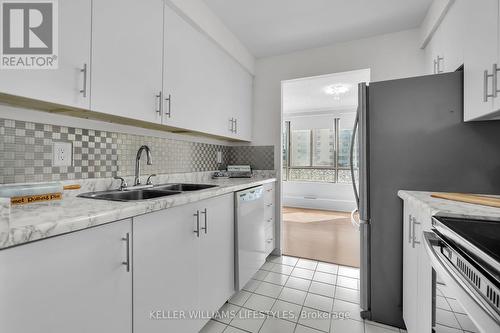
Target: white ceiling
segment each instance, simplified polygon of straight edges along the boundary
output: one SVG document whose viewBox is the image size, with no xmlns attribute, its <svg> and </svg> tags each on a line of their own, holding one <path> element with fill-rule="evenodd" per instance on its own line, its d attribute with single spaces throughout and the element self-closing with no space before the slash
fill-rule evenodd
<svg viewBox="0 0 500 333">
<path fill-rule="evenodd" d="M 419 27 L 422 22 L 432 0 L 204 0 L 207 5 L 256 57 L 264 57 L 317 47 L 324 46 L 338 42 L 358 39 L 393 32 Z"/>
<path fill-rule="evenodd" d="M 347 110 L 356 108 L 358 103 L 357 96 L 358 82 L 370 82 L 370 71 L 368 70 L 361 70 L 338 73 L 308 78 L 284 81 L 282 85 L 283 111 L 286 114 L 326 113 L 338 110 Z M 325 93 L 325 88 L 332 85 L 339 85 L 339 83 L 350 88 L 345 94 L 340 94 L 338 100 L 332 95 Z"/>
</svg>

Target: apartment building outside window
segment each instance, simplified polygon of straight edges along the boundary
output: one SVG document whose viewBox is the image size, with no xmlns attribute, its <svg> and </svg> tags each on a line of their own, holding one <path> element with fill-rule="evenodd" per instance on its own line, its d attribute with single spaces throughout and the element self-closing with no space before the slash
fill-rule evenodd
<svg viewBox="0 0 500 333">
<path fill-rule="evenodd" d="M 338 183 L 351 183 L 350 158 L 350 152 L 352 133 L 352 129 L 341 128 L 341 118 L 335 118 L 332 124 L 325 124 L 325 128 L 293 129 L 292 120 L 285 122 L 283 137 L 283 179 L 290 181 L 304 181 Z M 357 150 L 355 152 L 355 173 L 357 173 Z"/>
</svg>

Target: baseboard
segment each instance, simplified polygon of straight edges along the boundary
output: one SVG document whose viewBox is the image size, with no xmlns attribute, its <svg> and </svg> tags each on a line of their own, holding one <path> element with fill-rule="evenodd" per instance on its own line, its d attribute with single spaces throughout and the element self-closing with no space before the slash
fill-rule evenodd
<svg viewBox="0 0 500 333">
<path fill-rule="evenodd" d="M 283 199 L 283 206 L 291 207 L 304 208 L 337 211 L 350 212 L 356 208 L 356 205 L 354 201 L 344 200 L 339 200 L 320 198 L 308 198 L 300 197 L 285 196 Z"/>
</svg>

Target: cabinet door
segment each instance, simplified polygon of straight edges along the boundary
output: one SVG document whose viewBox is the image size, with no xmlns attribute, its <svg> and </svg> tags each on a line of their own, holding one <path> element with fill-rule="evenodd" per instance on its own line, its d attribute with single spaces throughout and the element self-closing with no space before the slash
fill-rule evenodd
<svg viewBox="0 0 500 333">
<path fill-rule="evenodd" d="M 3 332 L 16 333 L 29 333 L 46 332 L 57 333 L 132 332 L 132 273 L 127 271 L 122 262 L 126 261 L 127 253 L 127 244 L 121 239 L 131 232 L 131 222 L 127 220 L 44 240 L 0 251 L 0 320 Z"/>
<path fill-rule="evenodd" d="M 134 219 L 134 249 L 133 253 L 134 267 L 134 331 L 151 333 L 158 332 L 184 332 L 189 333 L 198 331 L 203 325 L 198 320 L 182 319 L 150 319 L 150 312 L 155 311 L 184 311 L 196 311 L 199 307 L 198 270 L 198 239 L 193 231 L 196 227 L 193 212 L 196 212 L 194 205 L 184 205 L 140 216 Z"/>
<path fill-rule="evenodd" d="M 499 0 L 498 11 L 498 28 L 496 37 L 497 53 L 497 62 L 496 62 L 500 69 L 500 0 Z M 494 111 L 496 111 L 500 110 L 500 94 L 499 92 L 497 98 L 494 99 Z M 496 79 L 497 79 L 496 85 L 500 90 L 500 72 L 498 72 L 497 75 Z M 498 118 L 499 117 L 495 118 L 498 119 Z"/>
<path fill-rule="evenodd" d="M 464 56 L 464 121 L 474 120 L 487 115 L 493 111 L 493 98 L 488 98 L 485 102 L 485 93 L 492 94 L 492 78 L 487 79 L 487 92 L 485 88 L 485 83 L 484 70 L 491 74 L 493 65 L 497 60 L 497 54 L 498 32 L 497 26 L 498 20 L 498 0 L 485 0 L 480 2 L 472 1 L 466 1 L 467 12 L 464 31 L 465 35 Z"/>
<path fill-rule="evenodd" d="M 227 93 L 224 88 L 226 76 L 222 74 L 226 71 L 224 60 L 226 56 L 223 51 L 212 41 L 194 27 L 167 5 L 165 5 L 164 84 L 165 97 L 171 99 L 165 101 L 164 123 L 173 126 L 213 134 L 221 134 L 219 125 L 221 113 L 228 109 L 227 101 L 223 98 Z"/>
<path fill-rule="evenodd" d="M 233 80 L 228 79 L 232 84 L 227 87 L 227 89 L 230 94 L 231 99 L 230 101 L 231 105 L 230 110 L 235 110 L 236 126 L 236 132 L 232 136 L 238 139 L 247 141 L 251 141 L 252 137 L 252 111 L 253 76 L 246 71 L 242 67 L 235 63 L 232 70 L 235 72 L 231 76 Z"/>
<path fill-rule="evenodd" d="M 418 284 L 418 253 L 417 249 L 412 247 L 412 227 L 413 219 L 415 216 L 414 209 L 411 204 L 405 201 L 404 206 L 404 217 L 403 240 L 403 318 L 409 333 L 418 333 L 418 323 L 417 300 L 418 292 L 417 288 Z"/>
<path fill-rule="evenodd" d="M 162 58 L 163 36 L 163 0 L 145 0 L 141 1 L 127 0 L 93 0 L 92 27 L 92 66 L 91 89 L 91 109 L 96 111 L 129 118 L 157 123 L 161 123 L 160 94 L 162 87 Z"/>
<path fill-rule="evenodd" d="M 199 279 L 200 293 L 200 309 L 206 311 L 216 311 L 231 297 L 234 292 L 234 195 L 233 193 L 207 200 L 199 204 L 200 212 L 207 212 L 201 214 L 201 227 L 206 229 L 201 230 L 199 241 L 200 269 Z"/>
<path fill-rule="evenodd" d="M 85 96 L 79 91 L 89 88 L 89 80 L 84 88 L 84 75 L 82 71 L 84 64 L 90 65 L 91 29 L 91 0 L 58 1 L 59 37 L 59 60 L 58 69 L 52 70 L 2 70 L 0 77 L 0 92 L 76 107 L 88 109 L 90 105 L 90 95 Z"/>
<path fill-rule="evenodd" d="M 194 27 L 167 5 L 165 5 L 164 60 L 164 108 L 163 123 L 172 126 L 217 135 L 236 138 L 240 137 L 250 140 L 251 124 L 252 89 L 253 78 L 248 72 L 213 41 Z M 238 119 L 236 125 L 239 130 L 236 134 L 230 130 L 229 118 Z"/>
</svg>

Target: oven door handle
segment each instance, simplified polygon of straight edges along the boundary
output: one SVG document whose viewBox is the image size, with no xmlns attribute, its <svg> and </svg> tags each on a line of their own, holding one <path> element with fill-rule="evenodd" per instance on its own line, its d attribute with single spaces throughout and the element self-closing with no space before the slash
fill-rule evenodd
<svg viewBox="0 0 500 333">
<path fill-rule="evenodd" d="M 439 277 L 444 281 L 446 285 L 453 293 L 457 298 L 476 326 L 483 332 L 496 332 L 500 331 L 500 318 L 496 312 L 483 300 L 461 276 L 461 275 L 452 265 L 448 263 L 444 255 L 440 255 L 439 246 L 439 238 L 434 232 L 424 232 L 424 245 L 431 264 Z"/>
</svg>

